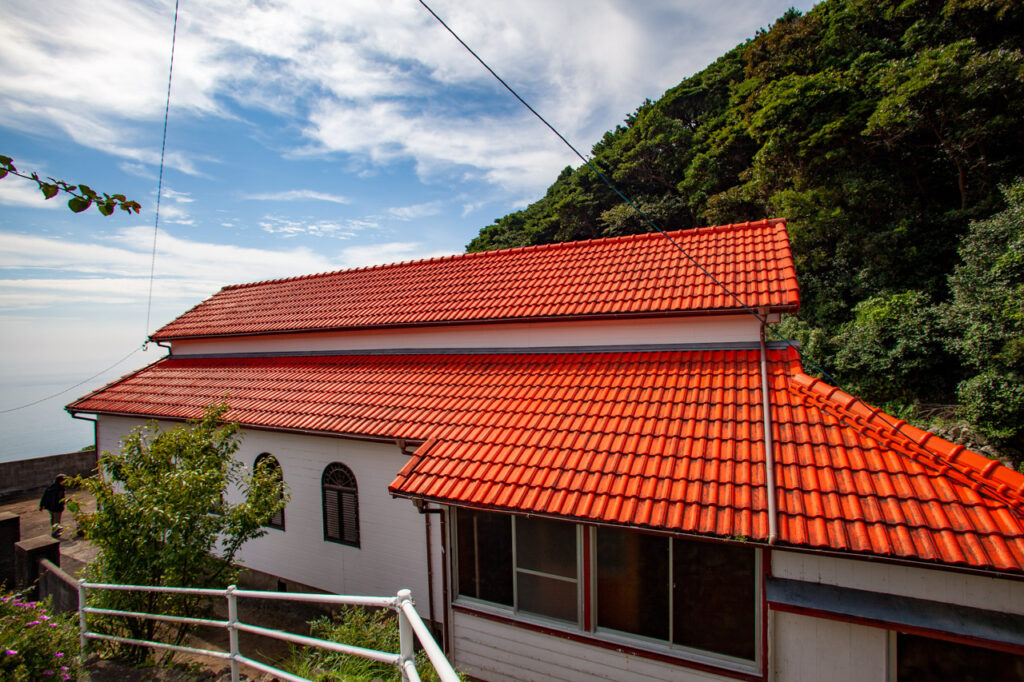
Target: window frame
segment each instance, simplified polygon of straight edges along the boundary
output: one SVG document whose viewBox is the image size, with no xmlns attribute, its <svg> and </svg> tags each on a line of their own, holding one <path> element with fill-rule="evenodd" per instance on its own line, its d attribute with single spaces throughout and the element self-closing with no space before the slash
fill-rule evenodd
<svg viewBox="0 0 1024 682">
<path fill-rule="evenodd" d="M 350 467 L 340 462 L 335 461 L 328 464 L 324 469 L 321 476 L 321 499 L 323 537 L 324 541 L 357 548 L 361 548 L 361 534 L 359 508 L 358 483 L 355 475 Z M 353 524 L 355 531 L 355 539 L 345 539 L 345 527 L 344 506 L 342 502 L 344 493 L 351 493 L 353 498 L 352 508 L 354 517 Z M 328 514 L 328 488 L 338 492 L 335 513 L 336 513 L 339 533 L 338 537 L 331 537 L 329 533 Z M 328 474 L 336 471 L 343 471 L 351 481 L 351 486 L 343 486 L 328 484 Z"/>
<path fill-rule="evenodd" d="M 598 626 L 597 579 L 597 525 L 585 524 L 546 517 L 534 517 L 573 524 L 576 530 L 577 582 L 577 620 L 572 622 L 519 609 L 518 581 L 513 578 L 513 606 L 508 606 L 459 593 L 458 579 L 459 565 L 458 526 L 459 507 L 452 506 L 453 522 L 449 523 L 449 539 L 451 554 L 452 603 L 462 608 L 525 624 L 565 632 L 582 642 L 626 647 L 640 655 L 648 653 L 655 657 L 666 657 L 682 664 L 691 663 L 743 674 L 762 675 L 764 662 L 764 595 L 763 576 L 765 556 L 762 547 L 750 546 L 749 550 L 753 553 L 754 609 L 751 615 L 754 623 L 753 641 L 754 659 L 745 659 L 671 642 L 674 605 L 670 590 L 668 616 L 670 625 L 668 641 Z M 638 529 L 622 527 L 621 530 L 664 537 L 669 545 L 670 558 L 674 552 L 672 540 L 676 538 L 694 542 L 704 542 L 695 538 L 659 533 L 646 533 Z M 512 520 L 512 574 L 517 574 L 516 549 L 516 519 L 523 515 L 467 509 L 510 516 Z M 669 562 L 669 580 L 672 580 L 672 564 Z"/>
<path fill-rule="evenodd" d="M 279 460 L 271 452 L 261 452 L 253 461 L 254 472 L 261 461 L 273 461 L 272 467 L 276 468 L 281 482 L 284 482 L 283 469 Z M 286 532 L 286 526 L 285 507 L 282 507 L 275 516 L 280 515 L 280 523 L 275 523 L 273 516 L 263 527 L 282 531 Z M 284 493 L 282 489 L 282 498 L 284 497 Z"/>
<path fill-rule="evenodd" d="M 589 526 L 591 546 L 593 550 L 590 554 L 590 581 L 592 585 L 590 592 L 590 608 L 594 615 L 591 633 L 604 640 L 707 665 L 748 673 L 761 673 L 763 657 L 763 619 L 764 607 L 763 584 L 763 551 L 758 547 L 750 547 L 754 555 L 753 573 L 754 587 L 754 625 L 753 642 L 755 655 L 753 660 L 693 647 L 674 642 L 675 601 L 670 587 L 668 598 L 668 617 L 669 638 L 665 640 L 622 631 L 598 625 L 597 562 L 597 536 L 598 526 Z M 618 529 L 636 533 L 647 534 L 665 538 L 668 543 L 669 564 L 668 569 L 669 583 L 673 582 L 674 576 L 673 565 L 676 539 L 692 542 L 706 542 L 695 538 L 657 533 L 645 533 L 638 529 L 622 527 Z"/>
<path fill-rule="evenodd" d="M 584 565 L 583 530 L 580 524 L 548 517 L 534 516 L 530 518 L 572 525 L 576 543 L 575 550 L 576 577 L 572 579 L 526 568 L 520 568 L 518 561 L 517 541 L 518 521 L 520 515 L 504 514 L 482 510 L 466 510 L 473 512 L 492 513 L 511 517 L 511 557 L 510 570 L 512 582 L 512 605 L 507 605 L 460 593 L 459 572 L 458 511 L 452 508 L 455 513 L 455 521 L 449 524 L 450 528 L 453 566 L 451 573 L 453 601 L 463 604 L 468 604 L 477 610 L 503 616 L 513 616 L 517 619 L 548 627 L 554 627 L 571 631 L 583 631 L 586 592 L 584 586 L 586 571 Z M 527 610 L 523 610 L 520 605 L 520 590 L 518 578 L 519 573 L 575 583 L 576 619 L 571 621 Z"/>
</svg>

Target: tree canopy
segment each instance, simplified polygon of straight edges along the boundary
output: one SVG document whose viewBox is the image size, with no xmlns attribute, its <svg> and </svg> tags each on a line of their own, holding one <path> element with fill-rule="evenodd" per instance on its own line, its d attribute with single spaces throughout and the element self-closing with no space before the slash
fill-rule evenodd
<svg viewBox="0 0 1024 682">
<path fill-rule="evenodd" d="M 235 562 L 237 552 L 247 542 L 264 534 L 271 518 L 288 501 L 284 485 L 274 468 L 262 467 L 250 471 L 232 457 L 238 447 L 239 426 L 220 422 L 227 405 L 209 406 L 203 418 L 172 429 L 161 430 L 156 422 L 132 430 L 124 439 L 119 453 L 103 452 L 99 459 L 97 475 L 78 482 L 96 497 L 97 511 L 79 518 L 79 525 L 100 553 L 86 569 L 88 578 L 94 582 L 173 587 L 201 587 L 224 588 L 236 580 L 239 569 Z M 203 610 L 197 597 L 151 593 L 98 591 L 97 603 L 106 608 L 194 617 Z M 131 638 L 153 640 L 156 622 L 127 619 L 125 626 Z M 174 643 L 180 643 L 189 628 L 178 627 Z"/>
</svg>

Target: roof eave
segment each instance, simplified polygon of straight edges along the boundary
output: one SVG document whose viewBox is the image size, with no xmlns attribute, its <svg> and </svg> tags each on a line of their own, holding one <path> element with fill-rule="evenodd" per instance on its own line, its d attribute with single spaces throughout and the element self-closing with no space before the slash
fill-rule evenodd
<svg viewBox="0 0 1024 682">
<path fill-rule="evenodd" d="M 237 332 L 198 334 L 161 334 L 160 329 L 148 338 L 153 342 L 171 342 L 204 339 L 291 335 L 299 334 L 353 332 L 397 329 L 487 325 L 492 324 L 525 324 L 563 322 L 596 321 L 623 319 L 642 319 L 664 317 L 675 318 L 753 314 L 743 308 L 733 307 L 712 309 L 671 311 L 659 311 L 559 316 L 541 316 L 521 318 L 498 318 L 435 320 L 427 322 L 395 323 L 391 324 L 297 328 L 293 329 L 251 330 Z M 757 310 L 766 310 L 768 314 L 795 313 L 799 308 L 799 302 L 781 305 L 761 306 Z"/>
</svg>

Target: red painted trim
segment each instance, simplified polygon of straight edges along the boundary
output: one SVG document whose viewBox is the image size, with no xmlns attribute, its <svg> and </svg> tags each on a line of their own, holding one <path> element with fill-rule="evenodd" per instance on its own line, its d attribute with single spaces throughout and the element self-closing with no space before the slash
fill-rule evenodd
<svg viewBox="0 0 1024 682">
<path fill-rule="evenodd" d="M 770 659 L 769 658 L 770 646 L 768 628 L 769 606 L 767 599 L 766 581 L 771 575 L 771 566 L 772 554 L 771 550 L 767 548 L 763 548 L 761 552 L 762 561 L 761 584 L 761 652 L 762 674 L 766 680 L 768 679 Z"/>
<path fill-rule="evenodd" d="M 887 629 L 907 634 L 911 634 L 984 648 L 997 650 L 1016 655 L 1024 655 L 1024 646 L 994 641 L 936 630 L 894 623 L 878 619 L 838 614 L 812 608 L 769 602 L 771 609 L 778 612 L 783 612 L 836 621 Z"/>
<path fill-rule="evenodd" d="M 759 674 L 739 672 L 670 655 L 632 647 L 591 637 L 584 634 L 567 632 L 537 624 L 524 622 L 513 618 L 477 610 L 458 604 L 452 604 L 452 611 L 497 622 L 582 644 L 593 646 L 643 658 L 654 660 L 747 682 L 763 682 L 766 678 Z"/>
<path fill-rule="evenodd" d="M 589 526 L 582 526 L 582 535 L 583 587 L 582 591 L 583 605 L 583 629 L 589 632 L 593 630 L 593 621 L 592 606 L 593 596 L 591 587 L 592 571 L 592 565 L 591 554 L 592 550 L 591 541 L 591 531 Z"/>
</svg>

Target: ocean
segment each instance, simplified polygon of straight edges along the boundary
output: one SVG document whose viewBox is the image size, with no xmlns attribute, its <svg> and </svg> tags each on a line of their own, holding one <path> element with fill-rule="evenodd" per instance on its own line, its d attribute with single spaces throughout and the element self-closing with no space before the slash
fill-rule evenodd
<svg viewBox="0 0 1024 682">
<path fill-rule="evenodd" d="M 86 385 L 81 386 L 58 396 L 19 410 L 0 414 L 0 462 L 12 461 L 76 451 L 94 444 L 93 423 L 73 418 L 63 408 L 68 403 L 103 385 L 107 379 L 100 377 Z M 0 386 L 0 412 L 57 393 L 80 381 L 82 377 L 56 376 L 43 378 L 4 377 Z"/>
</svg>

